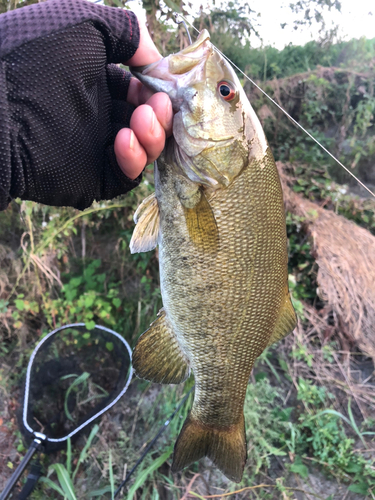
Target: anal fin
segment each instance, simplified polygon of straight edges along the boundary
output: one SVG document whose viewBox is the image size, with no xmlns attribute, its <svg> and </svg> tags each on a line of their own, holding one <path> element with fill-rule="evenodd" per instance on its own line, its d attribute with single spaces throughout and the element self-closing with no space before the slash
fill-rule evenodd
<svg viewBox="0 0 375 500">
<path fill-rule="evenodd" d="M 222 429 L 206 426 L 201 423 L 196 419 L 189 415 L 186 420 L 175 444 L 172 467 L 171 468 L 172 472 L 176 472 L 205 456 L 211 459 L 214 465 L 223 472 L 227 478 L 235 482 L 241 481 L 247 457 L 247 450 L 244 419 L 242 415 L 240 422 L 228 428 Z"/>
<path fill-rule="evenodd" d="M 293 306 L 291 302 L 289 291 L 287 290 L 285 301 L 282 306 L 273 332 L 268 343 L 268 346 L 280 340 L 288 335 L 295 327 L 297 323 L 296 315 Z"/>
<path fill-rule="evenodd" d="M 162 384 L 178 384 L 186 380 L 190 373 L 188 362 L 180 347 L 163 308 L 159 313 L 158 317 L 140 337 L 133 352 L 132 361 L 136 376 L 149 381 Z"/>
<path fill-rule="evenodd" d="M 152 250 L 156 247 L 158 240 L 160 221 L 160 217 L 158 203 L 154 192 L 145 199 L 137 209 L 134 215 L 134 221 L 136 224 L 129 246 L 132 254 L 142 252 L 146 252 Z"/>
</svg>

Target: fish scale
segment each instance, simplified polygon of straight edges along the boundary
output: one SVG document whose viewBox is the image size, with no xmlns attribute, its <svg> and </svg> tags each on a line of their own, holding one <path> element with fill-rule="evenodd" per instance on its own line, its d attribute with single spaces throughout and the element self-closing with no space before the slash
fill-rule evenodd
<svg viewBox="0 0 375 500">
<path fill-rule="evenodd" d="M 131 251 L 145 251 L 159 244 L 160 281 L 163 306 L 158 318 L 140 338 L 133 352 L 133 365 L 137 376 L 159 383 L 182 383 L 193 372 L 195 380 L 195 393 L 193 405 L 175 445 L 172 470 L 177 471 L 206 455 L 230 479 L 240 482 L 247 457 L 243 406 L 249 377 L 255 360 L 269 344 L 280 339 L 293 329 L 296 319 L 290 300 L 287 282 L 287 246 L 284 207 L 280 182 L 276 166 L 260 125 L 234 73 L 226 62 L 212 48 L 204 31 L 194 44 L 178 54 L 149 66 L 135 71 L 136 76 L 152 89 L 161 90 L 163 75 L 168 83 L 166 88 L 179 114 L 175 119 L 174 137 L 169 139 L 155 169 L 155 197 L 145 200 L 135 217 L 137 224 L 131 243 Z M 227 103 L 218 93 L 222 81 L 236 90 L 234 101 Z M 181 74 L 185 86 L 190 84 L 196 93 L 181 88 Z M 200 55 L 193 66 L 190 57 L 193 50 Z M 186 105 L 179 95 L 188 96 Z M 209 132 L 214 122 L 214 134 Z"/>
</svg>

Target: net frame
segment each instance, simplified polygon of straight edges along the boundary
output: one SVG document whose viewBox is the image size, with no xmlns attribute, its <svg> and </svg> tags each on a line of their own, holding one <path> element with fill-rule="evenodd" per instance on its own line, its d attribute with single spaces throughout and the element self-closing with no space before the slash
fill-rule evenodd
<svg viewBox="0 0 375 500">
<path fill-rule="evenodd" d="M 72 437 L 96 419 L 102 415 L 117 403 L 122 396 L 126 393 L 133 375 L 133 369 L 131 363 L 132 355 L 132 351 L 127 341 L 118 333 L 106 327 L 98 325 L 95 325 L 95 329 L 101 330 L 113 335 L 124 344 L 129 355 L 129 372 L 127 380 L 123 388 L 113 401 L 102 409 L 90 417 L 69 433 L 67 435 L 60 438 L 50 438 L 46 435 L 46 441 L 53 443 L 62 443 Z M 40 433 L 32 429 L 27 420 L 30 391 L 30 382 L 33 363 L 38 352 L 43 345 L 54 335 L 66 329 L 73 328 L 86 327 L 85 323 L 75 323 L 71 324 L 65 325 L 54 330 L 45 336 L 36 346 L 29 360 L 26 374 L 25 389 L 25 393 L 23 406 L 22 419 L 23 424 L 26 430 L 34 436 Z"/>
</svg>

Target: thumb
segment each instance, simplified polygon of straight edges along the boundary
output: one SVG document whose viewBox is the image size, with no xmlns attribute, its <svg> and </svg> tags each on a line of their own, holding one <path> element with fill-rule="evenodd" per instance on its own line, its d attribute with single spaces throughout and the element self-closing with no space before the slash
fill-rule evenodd
<svg viewBox="0 0 375 500">
<path fill-rule="evenodd" d="M 130 66 L 143 66 L 157 61 L 161 59 L 162 57 L 151 38 L 145 23 L 139 21 L 140 37 L 139 46 L 135 53 L 126 63 Z"/>
</svg>

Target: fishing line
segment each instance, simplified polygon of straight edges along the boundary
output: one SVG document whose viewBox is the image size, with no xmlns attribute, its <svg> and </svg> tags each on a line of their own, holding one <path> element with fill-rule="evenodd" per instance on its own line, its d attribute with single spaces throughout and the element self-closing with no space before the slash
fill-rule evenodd
<svg viewBox="0 0 375 500">
<path fill-rule="evenodd" d="M 375 193 L 372 191 L 357 177 L 344 165 L 328 150 L 310 133 L 301 125 L 285 110 L 260 87 L 234 63 L 224 54 L 215 46 L 212 44 L 215 50 L 223 57 L 247 79 L 265 96 L 279 109 L 299 128 L 304 132 L 327 154 L 334 160 L 349 174 L 366 190 L 375 198 Z M 178 15 L 186 22 L 198 33 L 200 32 L 181 14 Z"/>
<path fill-rule="evenodd" d="M 187 36 L 188 36 L 189 43 L 191 46 L 192 42 L 191 36 L 186 23 L 184 19 L 183 20 L 179 13 L 175 13 L 175 21 L 177 25 L 183 24 L 184 27 L 186 31 Z"/>
</svg>

